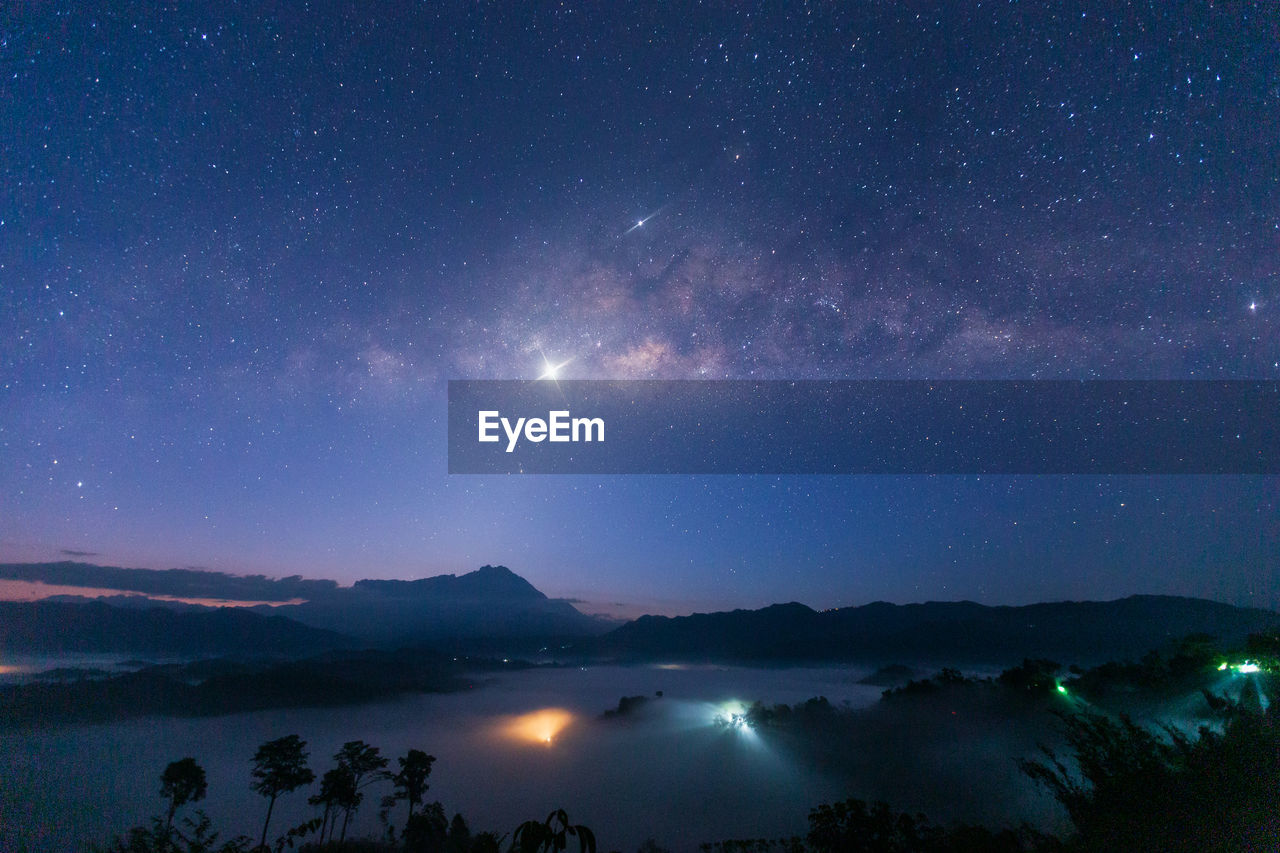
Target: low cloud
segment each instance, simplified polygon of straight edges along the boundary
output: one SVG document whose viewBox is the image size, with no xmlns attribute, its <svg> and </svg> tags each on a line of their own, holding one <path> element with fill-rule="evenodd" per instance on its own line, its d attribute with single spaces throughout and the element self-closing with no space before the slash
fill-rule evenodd
<svg viewBox="0 0 1280 853">
<path fill-rule="evenodd" d="M 64 587 L 80 587 L 192 599 L 277 602 L 324 597 L 338 588 L 336 581 L 310 579 L 294 576 L 277 579 L 259 575 L 244 576 L 185 568 L 162 570 L 114 567 L 67 561 L 55 563 L 18 563 L 0 564 L 0 579 L 37 582 Z M 89 553 L 63 549 L 62 553 L 71 556 L 93 556 Z"/>
</svg>

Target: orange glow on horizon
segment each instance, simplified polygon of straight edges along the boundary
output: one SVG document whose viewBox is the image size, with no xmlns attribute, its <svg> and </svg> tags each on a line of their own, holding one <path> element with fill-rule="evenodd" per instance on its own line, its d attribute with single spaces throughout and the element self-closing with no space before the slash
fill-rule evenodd
<svg viewBox="0 0 1280 853">
<path fill-rule="evenodd" d="M 574 714 L 566 709 L 558 708 L 545 708 L 522 715 L 505 718 L 499 725 L 499 733 L 506 738 L 527 743 L 550 745 L 559 734 L 574 721 Z"/>
<path fill-rule="evenodd" d="M 297 598 L 281 601 L 257 601 L 190 597 L 145 593 L 129 590 L 50 584 L 39 581 L 0 579 L 0 601 L 12 601 L 31 602 L 54 596 L 78 596 L 88 598 L 123 596 L 145 598 L 161 602 L 178 602 L 209 607 L 250 607 L 262 605 L 272 606 L 293 605 L 304 603 L 307 599 Z"/>
</svg>

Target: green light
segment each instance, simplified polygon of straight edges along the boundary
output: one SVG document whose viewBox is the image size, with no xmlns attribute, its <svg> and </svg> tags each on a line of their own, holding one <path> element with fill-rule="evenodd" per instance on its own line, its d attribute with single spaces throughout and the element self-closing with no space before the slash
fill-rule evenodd
<svg viewBox="0 0 1280 853">
<path fill-rule="evenodd" d="M 1056 683 L 1056 688 L 1057 692 L 1061 694 L 1066 695 L 1068 692 L 1067 688 L 1060 683 Z"/>
<path fill-rule="evenodd" d="M 1228 669 L 1228 663 L 1224 661 L 1217 667 L 1218 671 L 1224 671 Z"/>
</svg>

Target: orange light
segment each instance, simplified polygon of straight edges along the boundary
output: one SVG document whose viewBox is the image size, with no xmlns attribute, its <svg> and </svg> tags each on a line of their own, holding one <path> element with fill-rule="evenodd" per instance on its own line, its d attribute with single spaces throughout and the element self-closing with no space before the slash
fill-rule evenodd
<svg viewBox="0 0 1280 853">
<path fill-rule="evenodd" d="M 506 718 L 499 724 L 499 731 L 504 737 L 514 740 L 529 743 L 551 744 L 558 734 L 574 721 L 574 713 L 560 708 L 546 708 L 518 716 Z"/>
</svg>

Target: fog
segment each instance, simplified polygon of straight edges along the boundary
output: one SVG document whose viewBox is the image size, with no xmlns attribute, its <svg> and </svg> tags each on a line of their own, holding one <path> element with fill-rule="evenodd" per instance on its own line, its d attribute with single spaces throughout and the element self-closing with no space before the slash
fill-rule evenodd
<svg viewBox="0 0 1280 853">
<path fill-rule="evenodd" d="M 891 738 L 881 724 L 851 747 L 857 758 L 838 770 L 819 770 L 774 733 L 719 727 L 712 720 L 730 702 L 796 703 L 817 695 L 858 708 L 876 704 L 882 689 L 857 683 L 868 669 L 750 669 L 711 667 L 600 667 L 583 669 L 539 669 L 485 677 L 461 693 L 425 695 L 360 707 L 269 711 L 199 719 L 152 718 L 23 734 L 0 734 L 0 849 L 55 851 L 86 848 L 162 812 L 158 779 L 167 762 L 192 755 L 208 772 L 208 798 L 200 804 L 225 836 L 259 833 L 267 801 L 249 790 L 251 758 L 260 743 L 294 732 L 306 740 L 317 776 L 332 765 L 331 757 L 346 740 L 363 739 L 393 758 L 417 747 L 436 756 L 426 800 L 440 800 L 449 816 L 461 811 L 474 831 L 510 832 L 517 824 L 559 808 L 596 831 L 602 850 L 633 850 L 650 835 L 674 850 L 694 850 L 701 841 L 804 834 L 810 807 L 848 797 L 889 798 L 897 808 L 924 809 L 935 819 L 986 819 L 992 810 L 1019 818 L 1045 815 L 1044 799 L 1019 778 L 1009 750 L 1025 751 L 1031 743 L 996 725 L 975 726 L 957 743 L 945 732 L 920 732 L 918 720 L 903 720 Z M 317 814 L 306 801 L 315 786 L 281 796 L 272 819 L 273 834 Z M 376 834 L 378 804 L 386 784 L 372 785 L 348 835 Z M 665 694 L 627 718 L 600 719 L 623 695 L 654 695 Z M 405 806 L 400 804 L 391 821 L 402 826 Z M 968 776 L 967 798 L 954 795 Z"/>
</svg>

